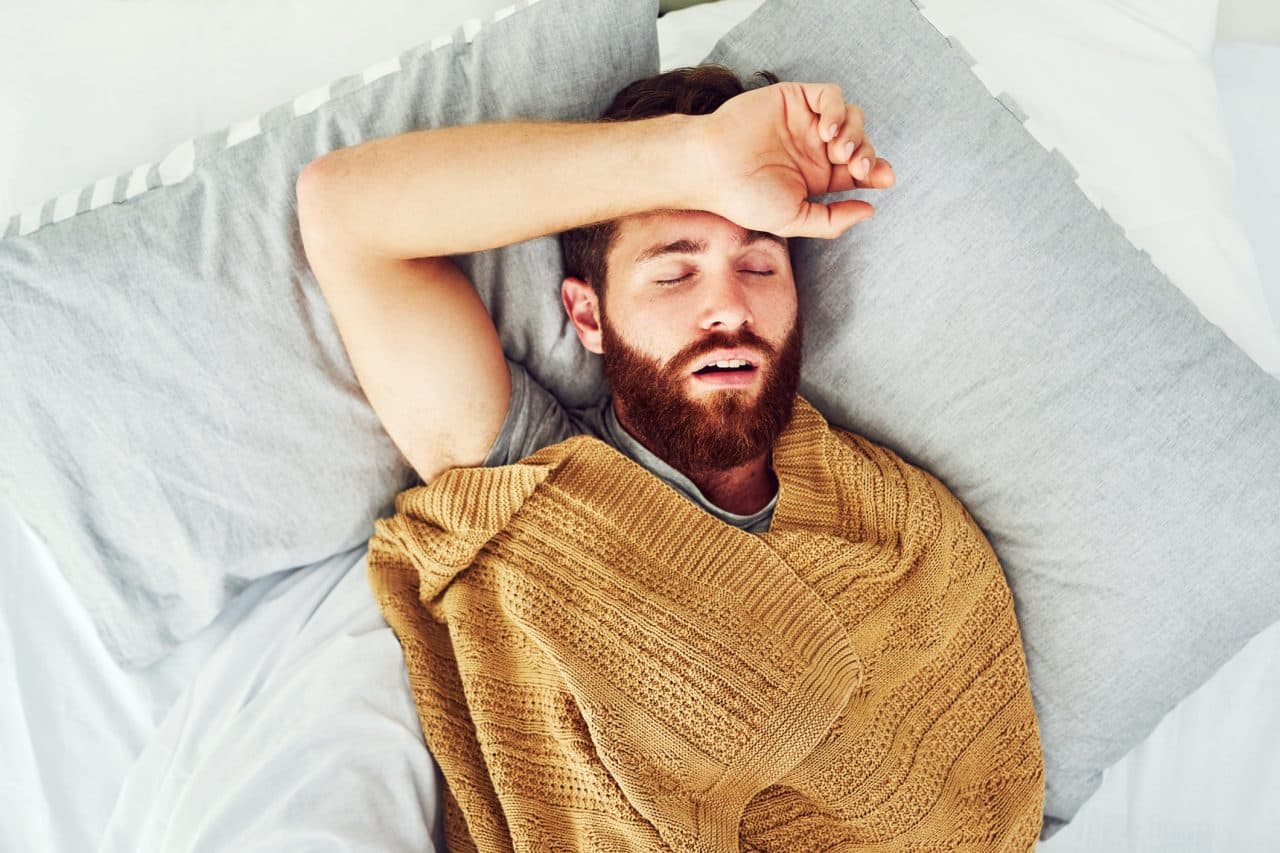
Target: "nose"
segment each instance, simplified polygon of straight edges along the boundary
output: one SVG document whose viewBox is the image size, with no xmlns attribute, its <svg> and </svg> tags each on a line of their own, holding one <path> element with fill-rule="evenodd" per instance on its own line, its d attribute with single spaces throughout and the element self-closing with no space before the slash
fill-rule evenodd
<svg viewBox="0 0 1280 853">
<path fill-rule="evenodd" d="M 699 327 L 709 329 L 719 326 L 730 330 L 745 326 L 754 325 L 754 317 L 749 298 L 750 283 L 745 281 L 737 274 L 731 272 L 711 277 L 707 287 L 703 288 L 703 301 L 700 308 Z"/>
</svg>

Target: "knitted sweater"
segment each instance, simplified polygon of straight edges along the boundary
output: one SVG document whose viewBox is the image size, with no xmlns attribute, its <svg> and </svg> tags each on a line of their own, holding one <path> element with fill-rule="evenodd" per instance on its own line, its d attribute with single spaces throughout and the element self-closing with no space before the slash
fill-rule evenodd
<svg viewBox="0 0 1280 853">
<path fill-rule="evenodd" d="M 593 436 L 576 435 L 504 467 L 449 469 L 431 483 L 398 494 L 395 515 L 376 521 L 368 558 L 369 578 L 380 608 L 400 640 L 425 739 L 445 778 L 445 834 L 450 851 L 1033 850 L 1041 824 L 1044 787 L 1039 735 L 1012 598 L 994 552 L 972 517 L 940 481 L 876 443 L 834 426 L 797 394 L 791 420 L 772 451 L 781 494 L 768 532 L 753 535 L 719 521 L 615 449 Z"/>
</svg>

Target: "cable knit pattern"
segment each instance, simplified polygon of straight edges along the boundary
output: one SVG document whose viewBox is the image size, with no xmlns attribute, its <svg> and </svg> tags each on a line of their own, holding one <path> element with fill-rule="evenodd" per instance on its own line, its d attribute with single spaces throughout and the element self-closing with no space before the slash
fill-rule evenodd
<svg viewBox="0 0 1280 853">
<path fill-rule="evenodd" d="M 994 552 L 972 517 L 940 481 L 876 443 L 831 425 L 797 394 L 792 419 L 772 452 L 781 493 L 768 531 L 757 536 L 721 522 L 610 445 L 579 434 L 503 467 L 450 469 L 430 483 L 398 494 L 395 515 L 377 521 L 368 552 L 369 577 L 379 606 L 400 639 L 426 742 L 445 775 L 445 833 L 450 851 L 513 851 L 942 851 L 1033 850 L 1040 830 L 1044 788 L 1040 740 L 1012 598 Z"/>
</svg>

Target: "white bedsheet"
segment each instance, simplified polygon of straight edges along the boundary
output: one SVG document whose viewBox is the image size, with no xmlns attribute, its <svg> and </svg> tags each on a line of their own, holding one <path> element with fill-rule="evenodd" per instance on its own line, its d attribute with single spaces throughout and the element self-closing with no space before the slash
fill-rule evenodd
<svg viewBox="0 0 1280 853">
<path fill-rule="evenodd" d="M 0 851 L 354 850 L 443 851 L 440 771 L 424 746 L 398 642 L 376 607 L 366 580 L 364 547 L 302 569 L 262 579 L 244 591 L 210 626 L 159 667 L 127 673 L 114 664 L 41 543 L 7 506 L 0 508 L 0 552 L 6 580 L 0 595 L 0 689 L 7 697 L 0 713 L 0 798 L 6 812 L 0 824 Z"/>
<path fill-rule="evenodd" d="M 103 851 L 263 850 L 430 851 L 433 831 L 443 850 L 440 772 L 424 744 L 398 641 L 376 607 L 366 579 L 365 547 L 291 574 L 272 585 L 228 631 L 154 733 L 127 774 L 103 837 Z"/>
<path fill-rule="evenodd" d="M 54 564 L 40 551 L 33 535 L 7 504 L 0 503 L 0 697 L 0 810 L 0 851 L 91 851 L 113 804 L 116 788 L 153 729 L 147 694 L 116 668 Z"/>
</svg>

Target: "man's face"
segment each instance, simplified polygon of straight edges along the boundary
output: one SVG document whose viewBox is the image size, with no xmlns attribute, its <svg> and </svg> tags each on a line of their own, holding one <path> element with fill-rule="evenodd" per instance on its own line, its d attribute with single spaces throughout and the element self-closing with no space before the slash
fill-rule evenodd
<svg viewBox="0 0 1280 853">
<path fill-rule="evenodd" d="M 721 216 L 702 211 L 653 212 L 623 219 L 608 258 L 609 282 L 597 334 L 593 334 L 585 313 L 569 308 L 585 345 L 601 354 L 620 423 L 653 453 L 684 473 L 724 471 L 743 465 L 770 450 L 789 421 L 801 370 L 802 328 L 787 248 L 773 238 L 750 240 L 753 234 Z M 754 370 L 717 374 L 736 381 L 730 385 L 694 374 L 722 350 L 745 350 Z M 678 246 L 674 252 L 657 252 L 682 240 L 706 245 Z M 584 283 L 572 292 L 595 301 Z"/>
</svg>

